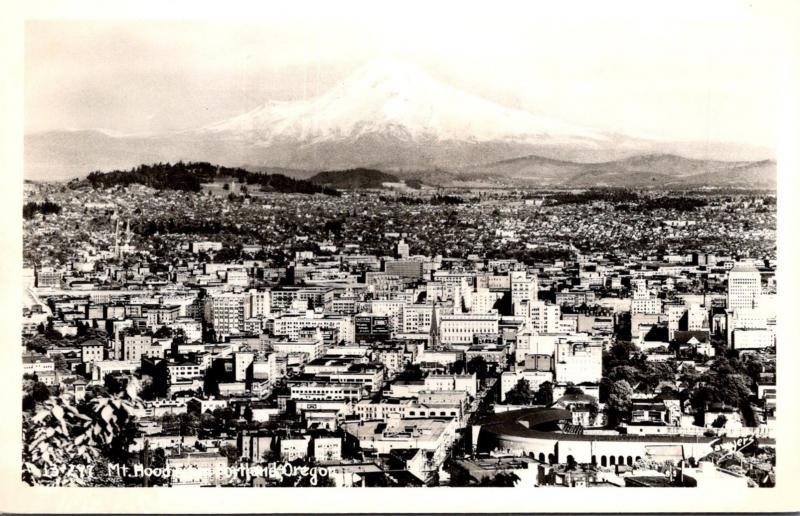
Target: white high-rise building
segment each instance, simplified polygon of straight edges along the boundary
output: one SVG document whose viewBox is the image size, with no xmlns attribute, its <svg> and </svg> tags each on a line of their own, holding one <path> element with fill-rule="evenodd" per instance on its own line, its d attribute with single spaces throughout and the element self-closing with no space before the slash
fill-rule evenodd
<svg viewBox="0 0 800 516">
<path fill-rule="evenodd" d="M 728 277 L 728 291 L 727 304 L 729 310 L 754 309 L 758 308 L 761 291 L 761 274 L 752 264 L 745 262 L 737 262 L 729 272 Z"/>
<path fill-rule="evenodd" d="M 556 304 L 549 304 L 544 301 L 532 300 L 525 300 L 521 307 L 523 311 L 520 315 L 523 315 L 533 331 L 537 333 L 558 333 L 561 329 L 560 321 L 561 317 L 560 306 Z"/>
<path fill-rule="evenodd" d="M 727 312 L 728 319 L 727 322 L 727 340 L 729 344 L 733 342 L 733 333 L 737 330 L 768 330 L 767 318 L 761 309 L 749 309 L 743 308 L 741 309 Z"/>
<path fill-rule="evenodd" d="M 415 305 L 404 305 L 402 312 L 402 333 L 428 333 L 430 329 L 433 310 L 432 305 L 423 304 L 421 305 L 413 304 Z"/>
<path fill-rule="evenodd" d="M 476 292 L 471 294 L 471 303 L 470 312 L 478 314 L 484 313 L 489 313 L 496 310 L 494 307 L 498 300 L 502 298 L 502 292 L 491 291 L 489 288 L 483 287 L 479 287 Z"/>
<path fill-rule="evenodd" d="M 647 280 L 642 278 L 631 280 L 631 284 L 633 292 L 633 299 L 646 299 L 650 297 L 649 291 L 647 287 Z"/>
<path fill-rule="evenodd" d="M 662 310 L 662 300 L 658 298 L 652 297 L 653 298 L 638 299 L 634 298 L 631 302 L 631 315 L 642 314 L 659 314 Z"/>
<path fill-rule="evenodd" d="M 271 312 L 271 295 L 270 290 L 260 291 L 252 289 L 248 291 L 249 299 L 250 317 L 263 317 L 268 316 Z"/>
<path fill-rule="evenodd" d="M 536 275 L 530 275 L 525 271 L 510 271 L 510 282 L 512 306 L 514 315 L 522 315 L 522 302 L 526 300 L 535 302 L 538 298 L 538 279 Z"/>
<path fill-rule="evenodd" d="M 244 382 L 247 378 L 247 370 L 254 361 L 255 353 L 251 351 L 241 351 L 234 353 L 234 373 L 236 382 Z"/>
<path fill-rule="evenodd" d="M 631 304 L 631 315 L 642 314 L 657 314 L 662 312 L 662 301 L 651 294 L 647 287 L 647 279 L 637 279 L 632 281 L 633 297 Z"/>
<path fill-rule="evenodd" d="M 689 307 L 687 314 L 687 330 L 692 331 L 697 331 L 706 330 L 709 328 L 708 319 L 708 310 L 702 305 L 692 303 Z"/>
<path fill-rule="evenodd" d="M 402 259 L 408 258 L 410 254 L 410 250 L 409 245 L 402 238 L 397 245 L 397 256 Z"/>
<path fill-rule="evenodd" d="M 205 311 L 206 321 L 211 323 L 218 337 L 226 335 L 236 334 L 244 330 L 244 320 L 249 317 L 249 311 L 248 294 L 242 293 L 218 293 L 210 296 L 205 302 Z"/>
<path fill-rule="evenodd" d="M 687 309 L 685 305 L 681 303 L 672 303 L 663 305 L 663 310 L 667 317 L 668 325 L 668 337 L 671 341 L 673 339 L 676 331 L 680 330 L 680 321 L 687 312 Z"/>
</svg>

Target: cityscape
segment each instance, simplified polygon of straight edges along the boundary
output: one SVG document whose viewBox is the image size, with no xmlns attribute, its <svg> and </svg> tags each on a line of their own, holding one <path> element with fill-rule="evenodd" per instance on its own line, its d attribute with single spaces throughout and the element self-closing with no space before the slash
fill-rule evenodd
<svg viewBox="0 0 800 516">
<path fill-rule="evenodd" d="M 49 415 L 25 428 L 33 446 L 39 433 L 65 423 L 69 440 L 91 422 L 82 451 L 51 440 L 47 448 L 27 451 L 25 480 L 49 485 L 446 486 L 774 486 L 775 364 L 775 196 L 765 192 L 637 192 L 593 188 L 579 193 L 545 190 L 398 188 L 281 194 L 221 176 L 195 192 L 125 184 L 94 188 L 89 181 L 26 185 L 23 356 L 26 413 Z M 47 452 L 95 470 L 46 471 Z M 290 474 L 301 469 L 326 472 L 315 477 Z"/>
<path fill-rule="evenodd" d="M 511 78 L 497 50 L 470 74 L 443 57 L 438 66 L 378 47 L 369 59 L 320 58 L 312 65 L 256 64 L 287 49 L 263 26 L 219 26 L 213 35 L 190 25 L 119 25 L 112 36 L 100 26 L 30 23 L 22 226 L 22 482 L 33 487 L 438 487 L 577 488 L 663 487 L 732 490 L 776 487 L 778 253 L 776 161 L 756 116 L 675 121 L 672 110 L 689 113 L 731 100 L 698 78 L 699 96 L 677 92 L 671 102 L 649 99 L 652 111 L 638 109 L 622 73 L 615 108 L 587 100 L 584 120 L 562 122 L 571 107 L 555 66 L 548 117 L 533 108 L 532 82 Z M 679 57 L 662 60 L 665 68 L 707 70 L 706 61 L 669 47 Z M 586 71 L 615 70 L 613 52 L 598 52 Z M 229 74 L 241 82 L 203 94 L 208 77 Z M 205 53 L 227 50 L 235 67 L 222 72 Z M 606 129 L 591 125 L 604 110 L 624 112 Z M 98 74 L 75 82 L 53 80 L 83 68 Z"/>
</svg>

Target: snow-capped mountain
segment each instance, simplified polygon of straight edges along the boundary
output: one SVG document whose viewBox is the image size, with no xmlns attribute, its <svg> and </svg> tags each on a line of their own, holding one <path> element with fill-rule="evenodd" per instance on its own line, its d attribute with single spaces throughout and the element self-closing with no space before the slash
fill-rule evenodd
<svg viewBox="0 0 800 516">
<path fill-rule="evenodd" d="M 504 142 L 603 145 L 611 144 L 611 138 L 602 133 L 502 106 L 437 81 L 416 65 L 389 58 L 383 58 L 365 64 L 327 93 L 311 100 L 290 102 L 270 102 L 242 115 L 207 126 L 199 131 L 233 139 L 244 140 L 263 145 L 287 139 L 305 143 L 314 143 L 379 135 L 406 141 L 426 141 L 430 140 L 476 142 L 500 141 Z"/>
<path fill-rule="evenodd" d="M 364 167 L 396 172 L 463 171 L 478 175 L 483 168 L 508 169 L 507 161 L 525 157 L 525 175 L 535 178 L 542 167 L 530 156 L 575 162 L 607 162 L 642 154 L 669 153 L 700 159 L 746 160 L 770 158 L 763 150 L 704 142 L 660 142 L 586 128 L 503 106 L 438 81 L 417 66 L 387 57 L 364 64 L 329 91 L 315 98 L 288 102 L 270 101 L 246 113 L 201 127 L 163 135 L 126 135 L 104 131 L 52 131 L 25 136 L 25 176 L 32 179 L 52 179 L 87 175 L 90 171 L 129 168 L 146 162 L 207 161 L 223 165 L 315 171 Z"/>
</svg>

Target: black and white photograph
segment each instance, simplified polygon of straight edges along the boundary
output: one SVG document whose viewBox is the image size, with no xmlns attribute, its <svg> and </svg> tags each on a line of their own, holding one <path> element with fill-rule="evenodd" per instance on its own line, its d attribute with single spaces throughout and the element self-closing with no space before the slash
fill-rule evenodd
<svg viewBox="0 0 800 516">
<path fill-rule="evenodd" d="M 409 512 L 417 492 L 442 503 L 438 510 L 470 510 L 462 500 L 481 498 L 480 510 L 501 510 L 504 498 L 529 501 L 519 510 L 577 510 L 601 495 L 615 511 L 662 509 L 646 499 L 705 500 L 696 510 L 743 511 L 743 500 L 793 492 L 796 456 L 793 398 L 794 287 L 785 273 L 797 265 L 791 219 L 780 213 L 795 201 L 778 176 L 798 174 L 781 150 L 798 144 L 786 131 L 797 52 L 797 11 L 791 2 L 502 3 L 497 6 L 345 4 L 277 14 L 279 3 L 254 16 L 193 16 L 188 2 L 162 16 L 136 16 L 129 2 L 124 17 L 83 9 L 69 15 L 21 19 L 19 165 L 5 195 L 21 194 L 5 220 L 17 234 L 7 251 L 12 312 L 7 375 L 13 466 L 4 466 L 4 489 L 46 495 L 64 488 L 110 488 L 143 500 L 154 490 L 191 505 L 150 505 L 159 512 L 185 511 L 203 497 L 278 499 L 290 512 L 304 512 L 328 493 L 381 493 L 368 511 Z"/>
</svg>

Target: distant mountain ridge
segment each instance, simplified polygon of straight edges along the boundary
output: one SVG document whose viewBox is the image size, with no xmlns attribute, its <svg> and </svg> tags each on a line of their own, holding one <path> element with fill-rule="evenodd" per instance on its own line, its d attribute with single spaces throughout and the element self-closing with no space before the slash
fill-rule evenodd
<svg viewBox="0 0 800 516">
<path fill-rule="evenodd" d="M 240 115 L 196 128 L 165 134 L 127 136 L 107 131 L 55 131 L 25 135 L 25 177 L 32 179 L 61 179 L 84 175 L 93 170 L 122 169 L 153 162 L 208 161 L 227 166 L 271 170 L 290 170 L 292 176 L 307 178 L 317 172 L 360 168 L 377 170 L 393 174 L 441 170 L 458 175 L 497 171 L 501 177 L 560 182 L 565 174 L 580 181 L 622 182 L 624 170 L 630 170 L 637 182 L 648 173 L 689 178 L 677 169 L 688 163 L 668 163 L 662 159 L 648 165 L 646 156 L 676 154 L 697 160 L 742 162 L 735 174 L 729 166 L 691 165 L 697 173 L 694 179 L 715 181 L 714 170 L 726 171 L 725 181 L 745 182 L 748 170 L 757 174 L 756 183 L 762 183 L 761 166 L 743 162 L 770 157 L 767 151 L 746 146 L 706 142 L 663 142 L 584 127 L 506 107 L 437 81 L 416 65 L 392 59 L 380 59 L 365 64 L 326 93 L 314 98 L 289 102 L 269 101 Z M 650 165 L 664 170 L 643 170 Z M 635 161 L 619 163 L 629 158 Z"/>
<path fill-rule="evenodd" d="M 728 161 L 692 159 L 672 154 L 647 154 L 611 161 L 592 163 L 580 163 L 533 156 L 509 159 L 459 169 L 460 175 L 480 177 L 489 175 L 527 183 L 557 186 L 651 186 L 655 184 L 666 186 L 734 186 L 760 188 L 774 188 L 777 183 L 776 162 L 771 160 L 749 161 Z"/>
</svg>

